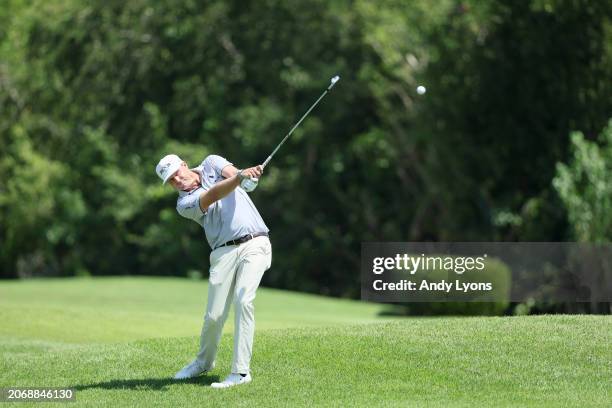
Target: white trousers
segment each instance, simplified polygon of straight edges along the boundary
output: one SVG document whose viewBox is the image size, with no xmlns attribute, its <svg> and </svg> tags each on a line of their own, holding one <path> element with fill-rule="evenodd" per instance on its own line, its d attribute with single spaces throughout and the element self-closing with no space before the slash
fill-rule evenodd
<svg viewBox="0 0 612 408">
<path fill-rule="evenodd" d="M 214 363 L 222 333 L 223 326 L 228 316 L 230 307 L 233 301 L 235 310 L 234 347 L 231 373 L 249 373 L 255 327 L 254 312 L 254 301 L 257 290 L 264 272 L 271 267 L 272 253 L 271 244 L 268 237 L 263 236 L 252 239 L 243 244 L 218 248 L 210 253 L 210 271 L 207 308 L 200 340 L 200 348 L 197 359 L 204 368 L 210 369 Z"/>
</svg>

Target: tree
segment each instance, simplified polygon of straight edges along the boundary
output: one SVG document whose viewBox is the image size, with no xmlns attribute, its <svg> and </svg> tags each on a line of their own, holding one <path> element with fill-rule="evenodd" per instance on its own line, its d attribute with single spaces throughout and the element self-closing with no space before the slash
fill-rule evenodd
<svg viewBox="0 0 612 408">
<path fill-rule="evenodd" d="M 571 147 L 572 155 L 568 164 L 558 163 L 553 184 L 565 207 L 574 238 L 578 241 L 583 242 L 603 243 L 612 241 L 612 120 L 610 120 L 607 127 L 602 131 L 596 141 L 591 142 L 586 140 L 582 132 L 577 131 L 571 133 Z"/>
</svg>

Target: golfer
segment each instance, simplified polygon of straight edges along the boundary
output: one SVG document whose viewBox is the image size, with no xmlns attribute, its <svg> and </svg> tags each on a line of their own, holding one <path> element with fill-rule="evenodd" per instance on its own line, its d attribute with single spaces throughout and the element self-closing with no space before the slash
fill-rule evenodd
<svg viewBox="0 0 612 408">
<path fill-rule="evenodd" d="M 170 154 L 162 158 L 156 167 L 156 172 L 161 179 L 178 191 L 177 210 L 180 215 L 193 220 L 202 226 L 211 249 L 207 308 L 200 340 L 200 348 L 196 358 L 177 373 L 175 379 L 192 378 L 213 369 L 223 326 L 233 300 L 235 311 L 235 328 L 233 358 L 231 373 L 223 382 L 211 384 L 215 388 L 224 388 L 251 382 L 250 365 L 254 333 L 254 301 L 260 281 L 265 271 L 270 268 L 272 255 L 271 244 L 268 237 L 268 229 L 247 193 L 239 187 L 242 180 L 249 177 L 261 177 L 263 170 L 262 165 L 239 170 L 224 158 L 217 155 L 209 155 L 198 167 L 190 169 L 177 155 Z"/>
</svg>

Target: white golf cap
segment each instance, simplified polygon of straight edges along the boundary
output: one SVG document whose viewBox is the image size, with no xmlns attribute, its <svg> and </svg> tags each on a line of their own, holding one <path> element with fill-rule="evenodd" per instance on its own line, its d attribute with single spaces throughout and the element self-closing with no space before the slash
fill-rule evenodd
<svg viewBox="0 0 612 408">
<path fill-rule="evenodd" d="M 164 185 L 172 175 L 178 170 L 182 163 L 182 159 L 178 156 L 174 154 L 170 154 L 163 157 L 159 162 L 156 167 L 156 171 L 157 175 L 161 178 Z"/>
</svg>

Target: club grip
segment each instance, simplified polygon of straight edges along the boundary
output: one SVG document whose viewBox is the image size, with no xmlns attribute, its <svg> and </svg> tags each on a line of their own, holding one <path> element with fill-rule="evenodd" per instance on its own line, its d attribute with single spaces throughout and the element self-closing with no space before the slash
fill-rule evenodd
<svg viewBox="0 0 612 408">
<path fill-rule="evenodd" d="M 247 192 L 251 192 L 257 188 L 258 184 L 258 178 L 252 177 L 248 178 L 246 178 L 242 180 L 240 184 L 241 188 Z"/>
</svg>

